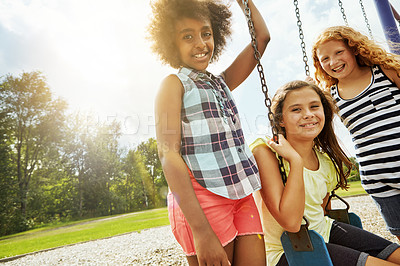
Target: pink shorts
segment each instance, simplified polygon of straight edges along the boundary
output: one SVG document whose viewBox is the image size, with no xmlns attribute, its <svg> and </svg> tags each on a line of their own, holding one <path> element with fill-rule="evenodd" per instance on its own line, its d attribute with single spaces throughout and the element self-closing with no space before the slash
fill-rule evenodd
<svg viewBox="0 0 400 266">
<path fill-rule="evenodd" d="M 195 193 L 202 208 L 212 228 L 223 246 L 225 246 L 236 238 L 236 236 L 258 234 L 263 235 L 262 225 L 261 224 L 259 214 L 252 195 L 246 197 L 238 200 L 232 200 L 215 194 L 202 187 L 193 177 L 190 173 L 192 183 Z M 173 194 L 170 192 L 168 195 L 168 206 L 169 218 L 173 234 L 187 256 L 191 256 L 196 255 L 191 229 L 184 216 Z"/>
</svg>

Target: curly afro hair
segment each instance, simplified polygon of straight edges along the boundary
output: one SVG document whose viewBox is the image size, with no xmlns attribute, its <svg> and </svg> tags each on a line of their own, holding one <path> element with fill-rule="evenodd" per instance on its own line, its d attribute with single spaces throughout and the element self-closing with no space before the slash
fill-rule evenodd
<svg viewBox="0 0 400 266">
<path fill-rule="evenodd" d="M 226 39 L 231 35 L 231 18 L 232 14 L 228 7 L 217 0 L 157 0 L 151 4 L 153 13 L 153 17 L 148 27 L 149 39 L 153 42 L 152 49 L 154 53 L 158 55 L 162 63 L 168 64 L 175 69 L 181 66 L 178 49 L 175 43 L 175 22 L 183 18 L 189 18 L 201 20 L 208 19 L 210 20 L 212 27 L 214 43 L 214 52 L 212 57 L 210 63 L 217 61 L 226 44 Z"/>
</svg>

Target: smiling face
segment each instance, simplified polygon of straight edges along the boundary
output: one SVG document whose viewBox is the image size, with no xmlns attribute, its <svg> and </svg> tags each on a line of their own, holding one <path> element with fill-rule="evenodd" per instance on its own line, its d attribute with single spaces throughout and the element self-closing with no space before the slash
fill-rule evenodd
<svg viewBox="0 0 400 266">
<path fill-rule="evenodd" d="M 343 41 L 335 40 L 331 40 L 319 45 L 316 51 L 317 56 L 323 70 L 330 76 L 339 80 L 348 78 L 358 66 L 355 55 L 347 45 Z"/>
<path fill-rule="evenodd" d="M 181 65 L 187 67 L 201 71 L 204 71 L 208 66 L 213 54 L 214 46 L 214 42 L 212 29 L 210 21 L 206 20 L 199 20 L 188 18 L 184 18 L 177 21 L 175 25 L 176 31 L 176 45 L 178 49 L 181 62 Z"/>
<path fill-rule="evenodd" d="M 282 118 L 280 124 L 281 127 L 285 128 L 286 136 L 288 140 L 292 139 L 313 140 L 318 136 L 324 127 L 325 121 L 324 109 L 320 97 L 314 89 L 310 87 L 302 87 L 302 88 L 291 91 L 287 94 L 282 107 Z"/>
</svg>

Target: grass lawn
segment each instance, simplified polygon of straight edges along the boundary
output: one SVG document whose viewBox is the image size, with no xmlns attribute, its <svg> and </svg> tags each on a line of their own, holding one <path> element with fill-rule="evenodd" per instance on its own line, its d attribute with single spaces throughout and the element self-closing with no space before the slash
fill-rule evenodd
<svg viewBox="0 0 400 266">
<path fill-rule="evenodd" d="M 349 183 L 350 186 L 348 190 L 347 191 L 345 190 L 338 189 L 336 192 L 336 194 L 342 197 L 352 196 L 359 195 L 365 195 L 367 194 L 361 185 L 361 181 L 355 181 Z"/>
<path fill-rule="evenodd" d="M 101 219 L 93 220 L 93 219 L 70 223 L 61 224 L 57 227 L 52 226 L 46 228 L 42 228 L 0 238 L 0 259 L 3 258 L 32 252 L 80 242 L 113 236 L 129 232 L 138 231 L 145 229 L 169 224 L 167 212 L 167 208 L 161 208 L 152 210 L 132 213 L 124 215 L 112 216 Z"/>
<path fill-rule="evenodd" d="M 92 240 L 113 236 L 121 234 L 169 224 L 167 212 L 167 208 L 162 208 L 151 210 L 138 212 L 121 215 L 97 218 L 72 222 L 49 226 L 29 231 L 0 238 L 0 259 L 32 252 L 56 247 L 71 244 Z M 360 181 L 350 182 L 350 187 L 348 191 L 338 189 L 337 194 L 342 197 L 358 195 L 366 193 L 362 187 Z"/>
</svg>

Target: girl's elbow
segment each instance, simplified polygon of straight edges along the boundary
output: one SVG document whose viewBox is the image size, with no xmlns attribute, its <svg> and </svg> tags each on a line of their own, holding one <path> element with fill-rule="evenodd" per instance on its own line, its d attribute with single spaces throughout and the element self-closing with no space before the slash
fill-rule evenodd
<svg viewBox="0 0 400 266">
<path fill-rule="evenodd" d="M 266 27 L 265 30 L 261 31 L 261 33 L 257 36 L 257 40 L 258 39 L 264 43 L 266 45 L 270 42 L 271 38 L 271 36 L 269 31 Z"/>
<path fill-rule="evenodd" d="M 266 46 L 268 46 L 266 45 L 270 42 L 271 38 L 270 34 L 268 33 L 267 33 L 264 38 L 263 40 Z"/>
<path fill-rule="evenodd" d="M 287 219 L 281 225 L 285 231 L 296 233 L 297 232 L 300 230 L 302 220 L 295 219 L 291 220 Z"/>
<path fill-rule="evenodd" d="M 267 46 L 270 41 L 270 39 L 271 39 L 269 34 L 268 34 L 266 35 L 265 35 L 260 38 L 256 37 L 258 38 L 258 41 L 259 45 L 258 46 L 261 51 L 262 49 L 262 52 L 263 54 Z"/>
<path fill-rule="evenodd" d="M 285 231 L 292 232 L 290 233 L 295 233 L 299 232 L 301 227 L 301 223 L 297 223 L 299 224 L 295 224 L 288 226 L 290 225 L 283 227 Z"/>
<path fill-rule="evenodd" d="M 158 153 L 159 159 L 162 166 L 163 167 L 168 164 L 168 162 L 172 161 L 174 160 L 173 156 L 174 154 L 170 152 L 165 150 L 160 150 L 159 148 Z"/>
</svg>

